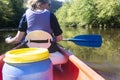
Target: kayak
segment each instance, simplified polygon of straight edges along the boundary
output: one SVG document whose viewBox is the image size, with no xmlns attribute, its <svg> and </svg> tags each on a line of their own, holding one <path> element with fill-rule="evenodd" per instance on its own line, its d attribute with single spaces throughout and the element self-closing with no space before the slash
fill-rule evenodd
<svg viewBox="0 0 120 80">
<path fill-rule="evenodd" d="M 68 57 L 69 61 L 68 59 L 67 63 L 63 64 L 61 64 L 61 67 L 63 71 L 60 70 L 55 67 L 53 67 L 53 72 L 54 80 L 105 80 L 105 79 L 91 68 L 82 61 L 79 59 L 74 55 L 73 54 L 73 53 L 61 47 L 59 47 L 61 52 L 64 56 Z M 2 80 L 2 68 L 4 63 L 3 61 L 4 55 L 1 55 L 0 58 L 0 80 Z"/>
<path fill-rule="evenodd" d="M 74 55 L 72 55 L 74 54 L 62 48 L 60 48 L 61 52 L 66 56 L 67 56 L 69 60 L 68 61 L 68 62 L 62 65 L 62 67 L 64 71 L 63 72 L 57 71 L 59 70 L 54 70 L 54 80 L 105 80 L 102 76 L 97 73 L 82 61 L 79 59 Z"/>
</svg>

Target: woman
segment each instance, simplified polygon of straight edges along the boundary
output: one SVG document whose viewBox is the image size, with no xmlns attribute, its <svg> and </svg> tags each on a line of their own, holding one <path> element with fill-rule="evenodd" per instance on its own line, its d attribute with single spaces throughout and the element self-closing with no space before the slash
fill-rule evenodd
<svg viewBox="0 0 120 80">
<path fill-rule="evenodd" d="M 57 42 L 62 40 L 62 31 L 54 14 L 49 11 L 48 8 L 49 10 L 50 1 L 48 0 L 28 0 L 28 8 L 25 13 L 22 17 L 22 18 L 19 25 L 18 31 L 15 37 L 11 38 L 7 38 L 5 39 L 6 43 L 11 44 L 9 43 L 13 44 L 17 44 L 21 42 L 24 38 L 25 35 L 28 34 L 33 31 L 38 30 L 42 30 L 49 33 L 53 38 L 54 42 L 53 40 L 53 44 L 52 42 L 51 45 L 48 49 L 50 53 L 55 53 L 53 54 L 51 54 L 51 59 L 54 65 L 55 64 L 61 64 L 66 62 L 67 60 L 66 58 L 56 51 L 60 50 L 57 47 L 56 41 Z M 54 59 L 58 58 L 57 57 L 58 56 L 62 62 L 60 62 Z M 52 55 L 56 56 L 54 57 L 52 57 Z M 60 57 L 61 55 L 61 59 Z"/>
</svg>

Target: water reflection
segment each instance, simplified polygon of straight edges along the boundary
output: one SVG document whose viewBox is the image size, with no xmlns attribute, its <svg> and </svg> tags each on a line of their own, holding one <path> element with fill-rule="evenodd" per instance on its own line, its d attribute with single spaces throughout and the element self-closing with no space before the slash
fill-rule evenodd
<svg viewBox="0 0 120 80">
<path fill-rule="evenodd" d="M 66 42 L 70 45 L 66 45 L 66 48 L 70 49 L 75 55 L 85 62 L 95 70 L 107 80 L 120 80 L 120 58 L 119 60 L 120 56 L 120 41 L 119 43 L 120 35 L 120 31 L 119 31 L 120 29 L 108 29 L 104 30 L 100 29 L 88 29 L 87 35 L 88 33 L 91 34 L 100 34 L 102 37 L 103 42 L 101 47 L 99 48 L 93 48 L 81 47 L 73 44 L 74 43 L 68 42 Z M 79 34 L 75 34 L 73 35 L 77 35 Z M 63 44 L 67 44 L 65 43 L 63 42 Z M 71 46 L 72 45 L 72 48 Z"/>
</svg>

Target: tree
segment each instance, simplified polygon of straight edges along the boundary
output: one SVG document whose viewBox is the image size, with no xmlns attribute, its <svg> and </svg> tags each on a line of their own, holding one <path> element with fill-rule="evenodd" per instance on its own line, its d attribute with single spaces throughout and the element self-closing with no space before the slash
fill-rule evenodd
<svg viewBox="0 0 120 80">
<path fill-rule="evenodd" d="M 1 0 L 0 3 L 0 28 L 9 27 L 17 27 L 19 20 L 24 10 L 23 5 L 23 0 Z"/>
<path fill-rule="evenodd" d="M 104 27 L 108 26 L 111 27 L 111 26 L 114 27 L 120 27 L 120 1 L 118 0 L 69 0 L 67 1 L 63 4 L 63 5 L 56 13 L 56 14 L 58 18 L 59 22 L 61 22 L 61 24 L 66 24 L 66 22 L 68 26 L 72 24 L 79 25 L 79 26 L 83 26 L 87 25 L 92 26 L 90 25 L 97 27 L 101 26 Z"/>
<path fill-rule="evenodd" d="M 102 26 L 106 26 L 104 25 L 111 27 L 113 27 L 120 26 L 116 24 L 120 24 L 120 1 L 118 0 L 94 0 L 94 3 L 96 6 L 95 5 L 96 9 L 96 14 L 97 12 L 96 17 L 97 15 L 96 20 L 99 24 L 102 24 Z"/>
<path fill-rule="evenodd" d="M 12 25 L 15 27 L 19 26 L 18 25 L 18 23 L 21 17 L 24 12 L 23 3 L 24 5 L 24 0 L 10 0 L 10 6 L 12 7 L 14 15 L 12 17 Z"/>
<path fill-rule="evenodd" d="M 13 9 L 10 7 L 9 2 L 8 0 L 3 0 L 5 1 L 0 1 L 0 28 L 2 28 L 8 25 L 9 23 L 10 21 L 11 23 L 11 18 L 10 20 L 11 16 L 15 13 L 13 13 Z"/>
</svg>

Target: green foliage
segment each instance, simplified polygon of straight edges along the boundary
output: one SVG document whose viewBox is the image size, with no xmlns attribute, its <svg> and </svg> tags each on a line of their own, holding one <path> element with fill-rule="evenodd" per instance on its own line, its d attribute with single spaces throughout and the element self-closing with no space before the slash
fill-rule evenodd
<svg viewBox="0 0 120 80">
<path fill-rule="evenodd" d="M 94 7 L 91 5 L 93 5 L 93 1 L 91 0 L 74 0 L 70 2 L 66 2 L 63 6 L 63 7 L 58 10 L 57 13 L 56 12 L 58 18 L 60 22 L 64 23 L 65 22 L 70 23 L 71 22 L 75 23 L 80 26 L 85 25 L 90 23 L 94 17 L 93 18 L 94 14 L 94 11 L 93 13 Z"/>
<path fill-rule="evenodd" d="M 24 10 L 23 7 L 23 0 L 0 0 L 0 28 L 9 27 L 17 27 L 19 21 L 18 21 L 20 18 Z"/>
<path fill-rule="evenodd" d="M 10 0 L 10 3 L 11 7 L 13 10 L 14 15 L 12 17 L 12 25 L 15 27 L 17 27 L 22 14 L 24 13 L 24 7 L 23 9 L 24 0 Z"/>
<path fill-rule="evenodd" d="M 3 0 L 5 1 L 0 1 L 0 26 L 4 26 L 3 27 L 8 25 L 8 22 L 12 21 L 10 20 L 11 16 L 15 13 L 11 12 L 13 11 L 11 7 L 10 9 L 9 1 L 7 0 Z"/>
<path fill-rule="evenodd" d="M 104 18 L 105 20 L 109 20 L 111 16 L 115 16 L 119 14 L 117 13 L 120 12 L 119 5 L 120 7 L 120 3 L 116 0 L 94 0 L 97 2 L 95 2 L 98 13 L 98 18 Z"/>
<path fill-rule="evenodd" d="M 100 24 L 105 25 L 105 24 L 109 26 L 116 26 L 114 25 L 119 26 L 115 24 L 120 24 L 120 19 L 119 21 L 120 15 L 120 7 L 119 9 L 120 5 L 120 1 L 118 0 L 94 0 L 94 2 L 96 6 L 94 7 L 96 7 L 96 11 L 97 15 L 96 14 L 97 18 L 96 16 L 96 22 L 97 20 L 99 24 L 100 22 Z"/>
<path fill-rule="evenodd" d="M 62 7 L 56 12 L 56 14 L 60 23 L 65 25 L 66 23 L 70 23 L 66 26 L 72 25 L 71 24 L 72 21 L 72 23 L 76 23 L 76 25 L 82 26 L 87 25 L 92 26 L 90 25 L 95 26 L 104 26 L 102 27 L 107 26 L 111 27 L 118 26 L 119 28 L 120 24 L 120 1 L 118 0 L 72 0 L 70 1 L 66 1 Z"/>
<path fill-rule="evenodd" d="M 67 15 L 67 11 L 65 11 L 69 8 L 68 4 L 63 4 L 65 5 L 61 7 L 56 13 L 57 16 L 59 21 L 61 22 L 65 22 L 63 21 L 67 22 L 66 19 Z"/>
</svg>

